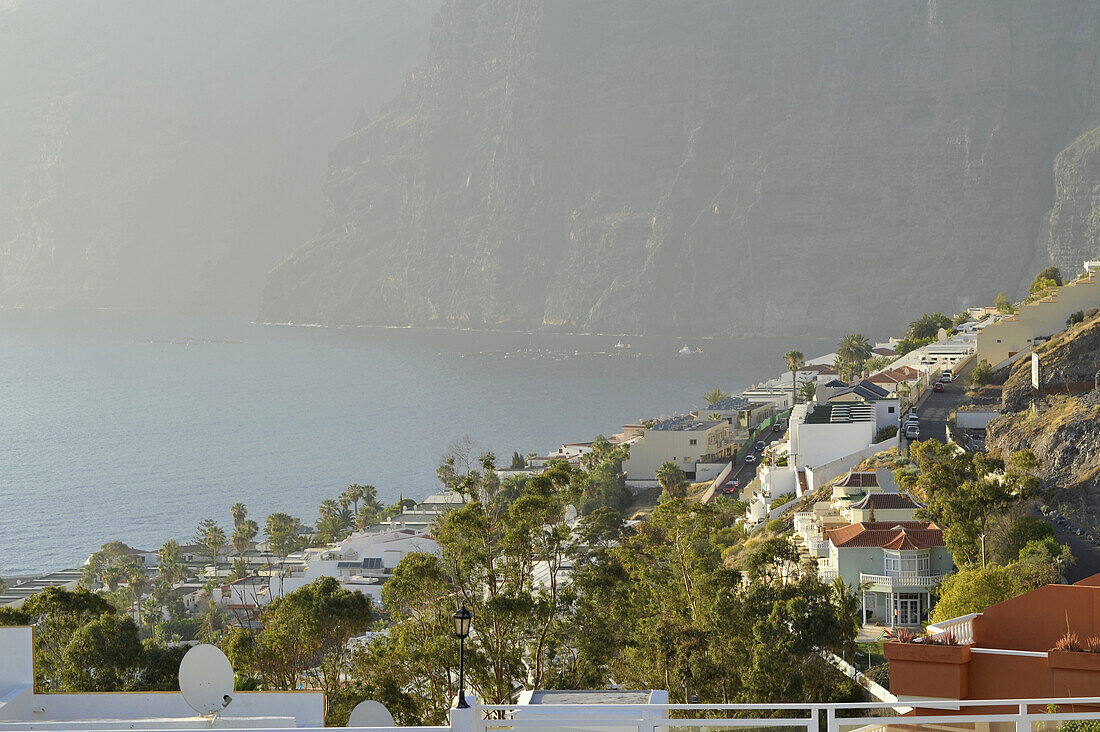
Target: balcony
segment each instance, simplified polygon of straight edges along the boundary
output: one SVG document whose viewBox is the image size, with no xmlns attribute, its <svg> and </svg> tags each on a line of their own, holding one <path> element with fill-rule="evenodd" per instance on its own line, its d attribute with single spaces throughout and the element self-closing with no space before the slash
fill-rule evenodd
<svg viewBox="0 0 1100 732">
<path fill-rule="evenodd" d="M 826 582 L 830 582 L 839 576 L 838 569 L 818 566 L 818 576 L 821 581 Z"/>
<path fill-rule="evenodd" d="M 914 590 L 929 589 L 938 585 L 946 575 L 922 575 L 903 573 L 884 575 L 860 573 L 860 583 L 869 585 L 869 591 L 880 592 L 909 591 Z"/>
</svg>

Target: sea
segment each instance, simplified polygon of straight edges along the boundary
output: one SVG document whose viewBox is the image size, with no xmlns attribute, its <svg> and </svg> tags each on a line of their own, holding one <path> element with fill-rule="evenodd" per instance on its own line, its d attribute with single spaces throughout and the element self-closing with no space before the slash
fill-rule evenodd
<svg viewBox="0 0 1100 732">
<path fill-rule="evenodd" d="M 313 522 L 321 499 L 338 496 L 351 483 L 376 485 L 381 500 L 421 499 L 441 489 L 434 472 L 445 454 L 460 442 L 494 453 L 507 466 L 513 452 L 545 454 L 563 444 L 616 433 L 624 423 L 686 412 L 705 403 L 702 395 L 716 387 L 733 393 L 785 371 L 781 354 L 795 347 L 809 356 L 833 350 L 832 340 L 770 337 L 737 339 L 462 331 L 429 329 L 296 327 L 100 311 L 71 314 L 0 310 L 0 576 L 12 577 L 78 566 L 101 545 L 116 538 L 141 549 L 156 549 L 167 540 L 190 541 L 200 520 L 212 518 L 231 528 L 229 507 L 240 500 L 262 527 L 265 516 L 280 510 Z"/>
</svg>

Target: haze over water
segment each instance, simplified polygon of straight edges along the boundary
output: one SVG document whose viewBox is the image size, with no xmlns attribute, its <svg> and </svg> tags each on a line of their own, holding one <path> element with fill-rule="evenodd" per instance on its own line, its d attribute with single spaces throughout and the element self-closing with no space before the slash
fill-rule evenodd
<svg viewBox="0 0 1100 732">
<path fill-rule="evenodd" d="M 199 520 L 210 516 L 230 526 L 229 506 L 242 500 L 260 525 L 269 513 L 283 510 L 313 522 L 318 503 L 354 482 L 375 484 L 385 504 L 402 496 L 420 499 L 440 488 L 433 471 L 450 443 L 466 435 L 507 464 L 513 450 L 544 453 L 564 442 L 586 440 L 640 418 L 679 413 L 703 403 L 701 395 L 715 386 L 734 392 L 783 370 L 782 353 L 795 347 L 812 356 L 832 349 L 832 341 L 807 339 L 683 339 L 362 328 L 350 329 L 296 328 L 207 321 L 144 318 L 107 312 L 66 315 L 10 311 L 0 313 L 0 570 L 6 576 L 77 566 L 98 546 L 114 538 L 152 550 L 170 538 L 189 541 Z M 677 355 L 684 343 L 704 349 L 702 356 Z M 631 349 L 613 348 L 620 339 Z"/>
</svg>

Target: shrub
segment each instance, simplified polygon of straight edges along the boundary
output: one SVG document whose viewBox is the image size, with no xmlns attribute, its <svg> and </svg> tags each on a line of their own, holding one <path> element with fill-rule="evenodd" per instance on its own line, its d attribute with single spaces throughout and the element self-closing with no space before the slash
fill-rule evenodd
<svg viewBox="0 0 1100 732">
<path fill-rule="evenodd" d="M 1085 642 L 1085 650 L 1089 653 L 1100 653 L 1100 638 L 1093 636 L 1089 636 Z"/>
<path fill-rule="evenodd" d="M 1076 633 L 1070 631 L 1057 640 L 1052 650 L 1074 652 L 1082 652 L 1083 650 L 1079 637 Z"/>
<path fill-rule="evenodd" d="M 1084 321 L 1085 317 L 1084 311 L 1078 311 L 1073 313 L 1067 318 L 1066 323 L 1067 328 Z"/>
<path fill-rule="evenodd" d="M 905 628 L 900 628 L 897 633 L 897 641 L 901 643 L 913 643 L 917 641 L 917 636 L 911 629 Z"/>
<path fill-rule="evenodd" d="M 773 533 L 782 533 L 784 530 L 784 521 L 781 517 L 770 521 L 766 525 L 766 531 Z"/>
<path fill-rule="evenodd" d="M 974 368 L 971 379 L 973 386 L 982 386 L 990 383 L 992 372 L 991 366 L 986 359 L 982 359 Z"/>
<path fill-rule="evenodd" d="M 787 504 L 794 500 L 795 496 L 792 494 L 785 494 L 774 499 L 769 507 L 773 510 L 779 507 Z"/>
<path fill-rule="evenodd" d="M 885 440 L 896 436 L 898 431 L 897 425 L 887 425 L 877 431 L 874 437 L 873 442 L 877 444 Z"/>
<path fill-rule="evenodd" d="M 1100 309 L 1094 307 L 1090 307 L 1084 311 L 1084 319 L 1090 319 L 1094 317 L 1099 313 L 1100 313 Z"/>
</svg>

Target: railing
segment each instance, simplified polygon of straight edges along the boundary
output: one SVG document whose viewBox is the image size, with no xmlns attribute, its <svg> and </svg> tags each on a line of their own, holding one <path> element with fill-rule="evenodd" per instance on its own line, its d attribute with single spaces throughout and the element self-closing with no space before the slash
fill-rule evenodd
<svg viewBox="0 0 1100 732">
<path fill-rule="evenodd" d="M 837 569 L 824 568 L 820 567 L 817 569 L 819 579 L 824 582 L 830 582 L 840 576 Z"/>
<path fill-rule="evenodd" d="M 867 583 L 873 586 L 882 586 L 890 588 L 909 588 L 913 587 L 928 588 L 935 587 L 944 579 L 945 575 L 936 575 L 928 576 L 903 574 L 895 575 L 881 575 L 860 573 L 860 583 Z"/>
<path fill-rule="evenodd" d="M 821 539 L 814 539 L 807 542 L 807 547 L 811 555 L 817 557 L 825 557 L 828 553 L 828 541 Z"/>
<path fill-rule="evenodd" d="M 483 732 L 511 730 L 582 729 L 591 730 L 653 732 L 675 728 L 707 730 L 788 728 L 808 732 L 821 732 L 823 721 L 826 732 L 885 732 L 890 729 L 917 732 L 949 729 L 958 732 L 997 729 L 992 723 L 1012 724 L 1016 732 L 1058 732 L 1063 729 L 1089 729 L 1092 725 L 1069 725 L 1065 723 L 1100 719 L 1100 697 L 1054 698 L 945 701 L 936 699 L 889 702 L 812 704 L 808 703 L 732 704 L 529 704 L 483 705 L 470 698 L 468 709 L 450 709 L 450 725 L 406 727 L 386 726 L 356 728 L 381 732 Z M 242 723 L 261 722 L 249 732 L 285 732 L 285 728 L 263 726 L 264 718 L 244 717 L 239 720 L 223 716 L 216 726 L 228 729 L 243 729 Z M 79 720 L 59 721 L 58 728 L 117 729 L 127 725 L 73 724 Z M 177 718 L 162 718 L 164 727 L 158 727 L 155 720 L 143 728 L 153 732 L 180 729 Z M 0 721 L 0 730 L 22 730 L 30 727 L 26 722 Z M 901 716 L 915 707 L 926 713 L 919 716 Z M 49 722 L 35 720 L 34 727 L 47 728 Z M 333 728 L 302 727 L 320 732 Z M 199 729 L 199 723 L 186 727 Z"/>
<path fill-rule="evenodd" d="M 794 527 L 797 532 L 801 533 L 804 528 L 813 524 L 814 514 L 813 512 L 799 512 L 794 515 Z"/>
<path fill-rule="evenodd" d="M 452 731 L 457 732 L 491 732 L 506 730 L 576 729 L 651 732 L 674 729 L 754 729 L 783 728 L 820 732 L 824 720 L 826 732 L 880 732 L 903 729 L 913 732 L 950 729 L 966 732 L 982 729 L 995 729 L 994 723 L 1012 724 L 1017 732 L 1056 732 L 1068 721 L 1100 720 L 1100 711 L 1056 711 L 1062 708 L 1081 707 L 1095 710 L 1100 703 L 1100 696 L 1067 699 L 931 700 L 905 700 L 905 707 L 896 702 L 881 702 L 850 704 L 592 704 L 472 705 L 469 710 L 452 710 Z M 933 713 L 927 716 L 901 716 L 914 707 Z M 983 708 L 998 707 L 987 714 Z"/>
<path fill-rule="evenodd" d="M 950 632 L 955 638 L 958 643 L 965 645 L 973 643 L 973 620 L 982 613 L 973 613 L 958 617 L 928 626 L 927 630 L 936 638 L 944 637 Z"/>
</svg>

